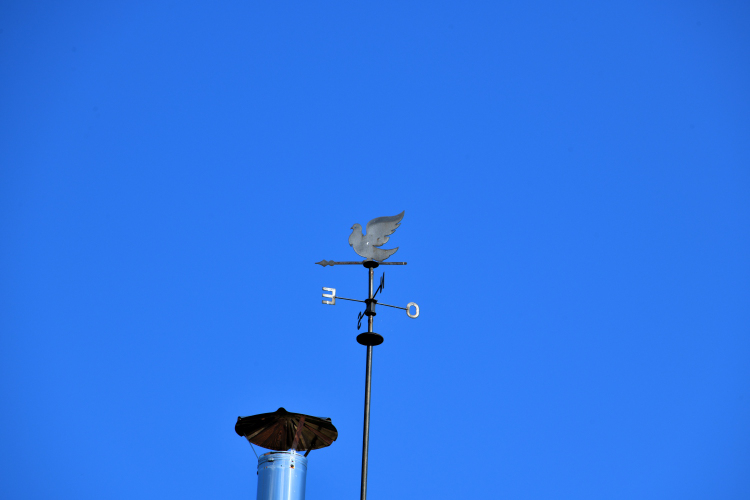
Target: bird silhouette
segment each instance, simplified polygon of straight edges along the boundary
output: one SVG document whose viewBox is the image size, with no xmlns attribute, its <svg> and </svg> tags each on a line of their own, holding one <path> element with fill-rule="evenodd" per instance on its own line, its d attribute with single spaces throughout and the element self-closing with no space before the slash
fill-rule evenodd
<svg viewBox="0 0 750 500">
<path fill-rule="evenodd" d="M 354 224 L 351 229 L 353 230 L 348 241 L 356 253 L 368 260 L 383 261 L 395 253 L 399 247 L 392 249 L 384 249 L 376 248 L 385 244 L 389 239 L 389 235 L 393 234 L 400 224 L 405 212 L 399 214 L 394 216 L 379 217 L 374 219 L 367 223 L 366 230 L 366 234 L 362 234 L 362 226 L 359 224 Z"/>
</svg>

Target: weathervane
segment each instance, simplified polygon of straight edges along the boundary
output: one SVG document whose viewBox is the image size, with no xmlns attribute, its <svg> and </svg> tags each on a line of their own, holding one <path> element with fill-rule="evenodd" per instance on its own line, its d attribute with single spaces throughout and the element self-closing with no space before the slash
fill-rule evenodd
<svg viewBox="0 0 750 500">
<path fill-rule="evenodd" d="M 362 265 L 368 269 L 369 283 L 368 299 L 360 300 L 337 296 L 335 288 L 323 287 L 323 291 L 330 292 L 329 294 L 324 293 L 323 297 L 330 300 L 322 300 L 323 304 L 335 305 L 337 299 L 365 303 L 365 311 L 359 313 L 357 329 L 361 328 L 362 319 L 367 316 L 368 331 L 357 335 L 357 342 L 367 347 L 363 443 L 361 492 L 360 499 L 366 500 L 369 437 L 370 403 L 372 360 L 372 347 L 383 343 L 383 338 L 380 334 L 373 332 L 373 319 L 376 314 L 377 294 L 384 291 L 384 273 L 381 277 L 377 290 L 373 293 L 374 269 L 381 265 L 406 265 L 406 262 L 382 262 L 397 251 L 398 247 L 391 249 L 378 248 L 386 243 L 399 226 L 404 214 L 404 212 L 394 216 L 377 217 L 366 224 L 366 234 L 362 234 L 362 225 L 354 224 L 348 241 L 356 253 L 366 259 L 362 261 L 322 261 L 315 263 L 324 267 L 338 265 Z M 406 307 L 402 307 L 381 303 L 379 305 L 405 310 L 409 318 L 417 318 L 419 314 L 419 306 L 411 301 Z"/>
</svg>

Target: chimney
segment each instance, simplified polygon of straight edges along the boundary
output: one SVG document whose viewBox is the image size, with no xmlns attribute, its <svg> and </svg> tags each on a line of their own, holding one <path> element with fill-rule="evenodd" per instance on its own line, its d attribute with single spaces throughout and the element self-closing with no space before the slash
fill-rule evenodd
<svg viewBox="0 0 750 500">
<path fill-rule="evenodd" d="M 257 500 L 304 500 L 305 494 L 307 467 L 307 458 L 293 450 L 287 451 L 276 451 L 265 453 L 259 457 L 257 474 L 258 475 Z"/>
<path fill-rule="evenodd" d="M 237 434 L 246 438 L 250 443 L 273 451 L 265 453 L 259 457 L 257 471 L 258 479 L 257 500 L 304 500 L 307 469 L 307 456 L 312 450 L 327 447 L 337 439 L 338 433 L 330 419 L 288 412 L 282 407 L 275 412 L 238 418 L 235 428 Z M 305 451 L 304 455 L 298 451 Z"/>
</svg>

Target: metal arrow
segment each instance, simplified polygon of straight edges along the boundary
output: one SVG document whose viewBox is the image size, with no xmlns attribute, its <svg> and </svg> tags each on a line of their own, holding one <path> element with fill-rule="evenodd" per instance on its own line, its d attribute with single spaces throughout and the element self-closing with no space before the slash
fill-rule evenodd
<svg viewBox="0 0 750 500">
<path fill-rule="evenodd" d="M 341 265 L 363 265 L 365 261 L 331 261 L 323 260 L 315 263 L 324 267 L 328 266 Z M 379 265 L 407 265 L 407 262 L 378 262 Z M 375 261 L 369 261 L 372 262 L 377 262 Z"/>
</svg>

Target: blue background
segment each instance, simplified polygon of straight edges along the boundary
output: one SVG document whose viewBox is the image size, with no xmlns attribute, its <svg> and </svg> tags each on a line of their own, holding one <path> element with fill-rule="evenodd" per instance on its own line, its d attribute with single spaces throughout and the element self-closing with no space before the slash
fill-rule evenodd
<svg viewBox="0 0 750 500">
<path fill-rule="evenodd" d="M 360 267 L 320 268 L 315 261 L 357 259 L 347 242 L 352 224 L 407 211 L 390 244 L 408 267 L 386 267 L 385 303 L 418 302 L 422 315 L 413 321 L 397 310 L 380 310 L 375 327 L 387 340 L 375 349 L 369 498 L 750 499 L 750 232 L 750 8 L 746 2 L 635 1 L 623 2 L 12 2 L 4 3 L 0 16 L 0 271 L 0 447 L 0 497 L 18 499 L 255 498 L 255 458 L 247 442 L 234 433 L 235 418 L 279 408 L 332 418 L 341 435 L 333 447 L 310 454 L 307 500 L 358 497 L 365 349 L 355 342 L 358 304 L 321 305 L 321 286 L 336 287 L 340 295 L 364 299 L 367 273 Z"/>
</svg>

